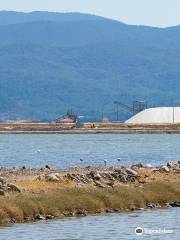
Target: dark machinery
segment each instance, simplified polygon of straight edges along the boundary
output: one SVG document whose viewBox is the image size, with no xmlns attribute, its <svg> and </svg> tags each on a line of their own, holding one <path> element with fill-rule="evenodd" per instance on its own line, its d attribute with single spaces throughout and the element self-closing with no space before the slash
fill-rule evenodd
<svg viewBox="0 0 180 240">
<path fill-rule="evenodd" d="M 75 115 L 72 111 L 71 109 L 71 111 L 67 111 L 67 114 L 62 116 L 60 118 L 53 120 L 57 123 L 77 123 L 78 122 L 78 118 L 77 115 Z"/>
<path fill-rule="evenodd" d="M 132 106 L 125 104 L 119 101 L 114 101 L 114 106 L 115 104 L 116 108 L 117 122 L 119 119 L 119 110 L 122 109 L 132 113 L 134 115 L 142 111 L 147 108 L 147 103 L 144 101 L 136 101 L 138 100 L 134 101 L 133 102 Z"/>
</svg>

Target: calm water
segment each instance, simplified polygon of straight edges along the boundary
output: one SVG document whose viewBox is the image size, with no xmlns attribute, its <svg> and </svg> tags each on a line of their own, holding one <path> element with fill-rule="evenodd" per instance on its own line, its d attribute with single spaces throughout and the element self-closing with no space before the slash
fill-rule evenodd
<svg viewBox="0 0 180 240">
<path fill-rule="evenodd" d="M 103 165 L 103 160 L 107 160 L 109 165 L 118 165 L 117 158 L 121 158 L 121 163 L 126 164 L 135 162 L 150 163 L 153 165 L 158 165 L 168 161 L 180 160 L 180 135 L 141 135 L 95 134 L 69 135 L 53 135 L 0 135 L 0 165 L 8 167 L 16 166 L 39 167 L 48 164 L 55 167 L 61 167 L 97 165 Z M 113 214 L 94 216 L 90 216 L 83 218 L 67 218 L 56 221 L 44 222 L 40 222 L 32 224 L 19 224 L 12 227 L 0 229 L 0 240 L 76 240 L 97 240 L 105 239 L 112 240 L 121 239 L 126 240 L 141 239 L 164 240 L 168 239 L 180 240 L 180 209 L 167 209 L 165 210 L 139 212 L 135 212 L 127 214 Z M 151 229 L 162 229 L 173 230 L 173 234 L 157 235 L 144 235 L 138 238 L 133 231 L 138 226 Z M 80 158 L 84 159 L 83 163 L 80 163 Z"/>
<path fill-rule="evenodd" d="M 130 240 L 139 239 L 162 240 L 170 240 L 168 239 L 179 240 L 180 238 L 180 209 L 177 208 L 175 209 L 157 210 L 153 211 L 135 212 L 127 214 L 113 214 L 93 216 L 89 216 L 82 218 L 70 218 L 62 219 L 57 221 L 41 222 L 36 223 L 32 224 L 22 224 L 16 225 L 12 227 L 0 229 L 0 240 L 88 240 Z M 145 234 L 142 236 L 136 236 L 134 231 L 136 227 L 140 227 L 153 230 L 161 229 L 171 230 L 173 233 L 165 234 L 155 234 L 149 235 Z"/>
<path fill-rule="evenodd" d="M 104 159 L 108 161 L 108 165 L 118 165 L 117 158 L 121 158 L 121 163 L 126 164 L 134 162 L 150 163 L 156 165 L 169 161 L 178 160 L 180 159 L 180 135 L 140 135 L 132 134 L 128 135 L 110 134 L 73 134 L 69 135 L 53 134 L 33 135 L 0 135 L 0 166 L 12 167 L 13 166 L 20 166 L 39 167 L 48 164 L 51 166 L 65 168 L 63 167 L 76 166 L 103 165 L 103 161 Z M 80 158 L 84 159 L 83 163 L 80 162 Z"/>
</svg>

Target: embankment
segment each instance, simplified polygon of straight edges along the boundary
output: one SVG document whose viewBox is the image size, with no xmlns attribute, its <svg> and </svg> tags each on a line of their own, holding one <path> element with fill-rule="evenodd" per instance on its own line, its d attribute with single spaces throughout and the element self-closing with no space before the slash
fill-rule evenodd
<svg viewBox="0 0 180 240">
<path fill-rule="evenodd" d="M 9 124 L 5 123 L 1 123 L 0 126 L 0 134 L 5 134 L 9 133 L 14 134 L 20 134 L 24 133 L 29 134 L 35 133 L 36 134 L 40 133 L 41 134 L 45 133 L 46 134 L 50 133 L 50 134 L 54 133 L 65 134 L 71 134 L 94 133 L 130 133 L 180 133 L 180 124 L 140 124 L 118 123 L 82 123 L 79 127 L 75 127 L 74 124 L 66 124 L 44 123 L 13 123 Z"/>
<path fill-rule="evenodd" d="M 168 207 L 180 207 L 180 162 L 176 163 L 168 163 L 167 165 L 155 168 L 148 167 L 138 164 L 126 167 L 122 166 L 105 168 L 77 168 L 64 170 L 56 169 L 52 169 L 48 167 L 41 169 L 9 169 L 1 168 L 0 171 L 0 224 L 8 224 L 18 222 L 26 222 L 38 220 L 52 219 L 57 217 L 72 216 L 84 216 L 88 214 L 93 214 L 107 212 L 115 212 L 139 210 L 151 208 Z"/>
</svg>

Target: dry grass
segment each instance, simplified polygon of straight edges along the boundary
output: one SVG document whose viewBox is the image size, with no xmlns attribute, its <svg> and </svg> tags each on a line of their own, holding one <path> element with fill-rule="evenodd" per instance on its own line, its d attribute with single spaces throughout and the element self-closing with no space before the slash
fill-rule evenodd
<svg viewBox="0 0 180 240">
<path fill-rule="evenodd" d="M 81 189 L 77 189 L 71 186 L 71 182 L 65 189 L 61 183 L 33 182 L 24 182 L 26 181 L 22 182 L 20 187 L 29 188 L 31 192 L 26 192 L 18 194 L 14 194 L 12 193 L 4 197 L 0 197 L 0 223 L 2 224 L 12 222 L 15 220 L 17 222 L 23 222 L 29 220 L 34 220 L 34 216 L 37 214 L 51 214 L 58 217 L 81 210 L 86 211 L 89 213 L 95 213 L 102 212 L 108 209 L 113 211 L 115 209 L 120 211 L 130 209 L 136 207 L 143 207 L 150 202 L 157 203 L 162 205 L 171 201 L 180 201 L 180 187 L 179 182 L 157 182 L 145 184 L 143 189 L 133 186 L 118 186 L 113 189 L 100 189 L 89 187 Z M 37 189 L 39 191 L 32 192 Z"/>
<path fill-rule="evenodd" d="M 44 191 L 46 192 L 50 190 L 53 190 L 65 188 L 70 188 L 74 186 L 76 184 L 72 181 L 65 180 L 61 182 L 56 182 L 46 181 L 28 180 L 22 180 L 20 181 L 16 181 L 15 184 L 17 184 L 19 188 L 24 189 L 26 191 L 35 192 Z M 13 182 L 12 180 L 11 182 Z"/>
</svg>

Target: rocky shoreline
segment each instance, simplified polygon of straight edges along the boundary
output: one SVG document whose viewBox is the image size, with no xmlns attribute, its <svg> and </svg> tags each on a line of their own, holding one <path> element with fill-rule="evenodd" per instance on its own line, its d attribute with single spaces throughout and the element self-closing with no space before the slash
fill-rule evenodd
<svg viewBox="0 0 180 240">
<path fill-rule="evenodd" d="M 127 166 L 95 167 L 60 169 L 54 169 L 49 166 L 39 169 L 31 169 L 26 167 L 9 169 L 5 168 L 0 168 L 0 224 L 19 222 L 25 222 L 49 219 L 53 219 L 57 217 L 72 216 L 84 216 L 91 213 L 115 212 L 153 209 L 163 207 L 180 207 L 180 161 L 175 162 L 170 162 L 165 165 L 157 167 L 153 167 L 149 165 L 146 166 L 140 163 Z"/>
<path fill-rule="evenodd" d="M 24 166 L 21 168 L 6 168 L 0 167 L 0 189 L 5 191 L 9 188 L 13 189 L 12 182 L 27 180 L 32 181 L 38 180 L 41 181 L 57 182 L 62 183 L 67 181 L 71 181 L 76 183 L 76 187 L 82 187 L 88 185 L 95 186 L 101 188 L 111 188 L 115 185 L 120 184 L 143 184 L 157 180 L 163 179 L 164 180 L 176 180 L 180 178 L 180 161 L 175 162 L 168 162 L 167 164 L 156 167 L 151 166 L 150 164 L 144 165 L 141 163 L 139 163 L 127 166 L 123 166 L 99 167 L 92 167 L 90 166 L 83 168 L 78 167 L 65 169 L 60 169 L 52 168 L 47 165 L 43 168 L 27 168 Z M 4 184 L 8 181 L 8 185 Z"/>
</svg>

